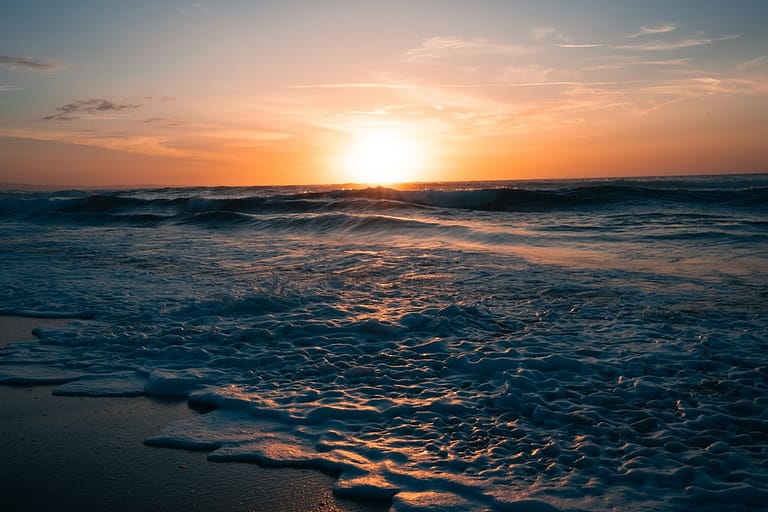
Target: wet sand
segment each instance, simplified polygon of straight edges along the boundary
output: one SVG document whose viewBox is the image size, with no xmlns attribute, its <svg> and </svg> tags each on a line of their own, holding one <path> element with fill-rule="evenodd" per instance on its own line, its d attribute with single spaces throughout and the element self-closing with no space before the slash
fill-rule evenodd
<svg viewBox="0 0 768 512">
<path fill-rule="evenodd" d="M 205 453 L 143 446 L 143 440 L 170 422 L 200 414 L 187 407 L 186 401 L 169 401 L 144 398 L 105 398 L 52 396 L 53 386 L 0 386 L 0 494 L 4 511 L 90 510 L 219 511 L 256 511 L 379 512 L 389 509 L 386 504 L 340 500 L 332 494 L 335 477 L 313 470 L 266 468 L 251 464 L 209 462 Z M 4 346 L 11 342 L 25 340 L 35 341 L 31 331 L 34 327 L 66 324 L 66 320 L 36 319 L 0 316 L 0 359 Z"/>
</svg>

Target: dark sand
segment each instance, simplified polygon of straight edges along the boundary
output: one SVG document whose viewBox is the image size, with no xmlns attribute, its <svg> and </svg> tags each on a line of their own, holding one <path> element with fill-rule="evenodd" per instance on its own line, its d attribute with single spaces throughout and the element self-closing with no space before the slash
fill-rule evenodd
<svg viewBox="0 0 768 512">
<path fill-rule="evenodd" d="M 388 509 L 388 505 L 341 500 L 332 495 L 334 477 L 314 470 L 266 468 L 251 464 L 209 462 L 205 453 L 143 446 L 143 439 L 173 421 L 199 414 L 189 409 L 185 401 L 164 401 L 145 398 L 103 398 L 52 396 L 53 386 L 0 386 L 0 511 L 92 510 L 137 511 L 317 511 L 381 512 Z M 30 330 L 37 326 L 63 324 L 66 320 L 46 320 L 0 316 L 0 358 L 4 346 L 11 341 L 35 339 Z"/>
</svg>

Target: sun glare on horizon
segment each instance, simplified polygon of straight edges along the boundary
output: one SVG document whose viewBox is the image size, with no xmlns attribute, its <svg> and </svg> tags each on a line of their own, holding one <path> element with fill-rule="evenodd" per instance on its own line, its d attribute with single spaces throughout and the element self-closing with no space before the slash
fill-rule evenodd
<svg viewBox="0 0 768 512">
<path fill-rule="evenodd" d="M 380 127 L 373 129 L 363 130 L 356 134 L 350 144 L 342 153 L 339 164 L 345 182 L 379 185 L 418 181 L 425 179 L 425 169 L 427 162 L 426 148 L 407 130 L 403 130 L 392 127 Z"/>
</svg>

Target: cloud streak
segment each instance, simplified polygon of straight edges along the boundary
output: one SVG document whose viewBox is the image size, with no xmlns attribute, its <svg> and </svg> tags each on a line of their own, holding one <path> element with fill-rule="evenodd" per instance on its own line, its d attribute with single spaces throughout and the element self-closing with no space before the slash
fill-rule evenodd
<svg viewBox="0 0 768 512">
<path fill-rule="evenodd" d="M 174 157 L 181 157 L 190 156 L 186 151 L 173 147 L 176 140 L 164 135 L 149 135 L 125 133 L 104 133 L 61 131 L 32 130 L 20 128 L 8 128 L 0 127 L 0 137 L 7 137 L 72 144 L 82 146 L 87 146 L 116 151 L 155 156 Z"/>
<path fill-rule="evenodd" d="M 557 45 L 558 47 L 563 48 L 592 48 L 601 47 L 603 44 L 593 43 L 562 43 Z"/>
<path fill-rule="evenodd" d="M 768 63 L 768 55 L 763 55 L 756 58 L 743 62 L 739 63 L 736 68 L 743 71 L 755 69 L 764 66 Z"/>
<path fill-rule="evenodd" d="M 69 121 L 100 113 L 111 112 L 117 112 L 122 110 L 139 108 L 142 105 L 136 104 L 115 103 L 105 99 L 94 98 L 94 99 L 80 100 L 57 108 L 55 113 L 46 116 L 42 119 L 47 120 Z"/>
<path fill-rule="evenodd" d="M 673 32 L 679 27 L 677 24 L 673 23 L 664 24 L 648 27 L 645 26 L 641 27 L 640 31 L 626 37 L 630 38 L 637 38 L 649 35 L 654 35 Z"/>
<path fill-rule="evenodd" d="M 50 74 L 58 72 L 67 68 L 66 64 L 58 61 L 47 59 L 22 56 L 11 56 L 0 54 L 0 67 L 16 70 L 22 70 L 50 73 Z"/>
<path fill-rule="evenodd" d="M 717 42 L 735 39 L 740 35 L 728 35 L 723 37 L 713 38 L 705 37 L 701 36 L 692 38 L 674 41 L 654 40 L 645 43 L 615 46 L 616 49 L 647 51 L 668 51 L 708 45 Z"/>
<path fill-rule="evenodd" d="M 531 28 L 531 32 L 534 38 L 538 41 L 545 39 L 551 35 L 555 34 L 556 30 L 554 27 L 544 26 L 540 26 Z"/>
<path fill-rule="evenodd" d="M 496 43 L 483 38 L 468 39 L 450 36 L 435 36 L 423 40 L 419 46 L 405 51 L 405 61 L 411 63 L 430 63 L 451 56 L 473 57 L 483 55 L 523 56 L 539 52 L 542 48 L 527 46 Z"/>
<path fill-rule="evenodd" d="M 379 82 L 341 82 L 339 83 L 329 83 L 305 84 L 292 86 L 293 89 L 409 89 L 415 87 L 410 84 L 403 84 Z"/>
</svg>

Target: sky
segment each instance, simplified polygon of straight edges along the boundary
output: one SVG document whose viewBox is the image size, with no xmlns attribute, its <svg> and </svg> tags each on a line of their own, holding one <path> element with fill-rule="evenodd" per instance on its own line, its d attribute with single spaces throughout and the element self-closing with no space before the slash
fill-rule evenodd
<svg viewBox="0 0 768 512">
<path fill-rule="evenodd" d="M 0 11 L 0 182 L 84 187 L 89 186 L 276 185 L 362 182 L 490 180 L 768 172 L 768 0 L 547 0 L 531 1 L 453 0 L 367 1 L 327 0 L 111 1 L 5 0 Z"/>
</svg>

